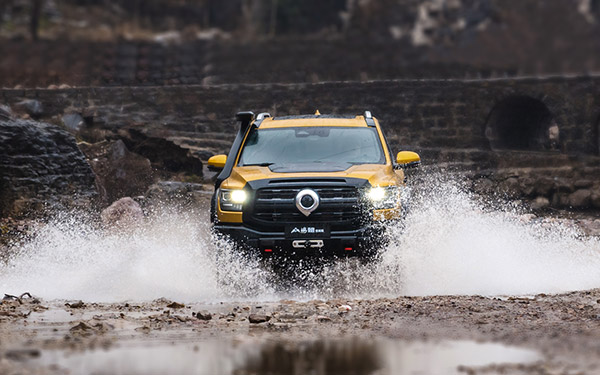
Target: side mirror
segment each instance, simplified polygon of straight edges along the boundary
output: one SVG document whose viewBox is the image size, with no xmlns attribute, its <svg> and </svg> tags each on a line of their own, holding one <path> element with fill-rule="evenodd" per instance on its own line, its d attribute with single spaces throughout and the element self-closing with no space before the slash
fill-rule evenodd
<svg viewBox="0 0 600 375">
<path fill-rule="evenodd" d="M 227 155 L 221 154 L 223 155 L 215 155 L 209 158 L 207 163 L 208 165 L 208 169 L 212 171 L 221 171 L 224 167 L 226 163 L 227 159 Z"/>
<path fill-rule="evenodd" d="M 396 163 L 402 168 L 414 168 L 419 166 L 421 162 L 420 156 L 416 153 L 411 151 L 402 151 L 397 154 Z"/>
</svg>

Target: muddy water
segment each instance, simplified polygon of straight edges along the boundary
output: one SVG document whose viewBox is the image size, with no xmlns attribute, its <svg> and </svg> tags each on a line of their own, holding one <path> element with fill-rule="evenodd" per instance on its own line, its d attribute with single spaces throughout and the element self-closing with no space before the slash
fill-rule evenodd
<svg viewBox="0 0 600 375">
<path fill-rule="evenodd" d="M 479 367 L 494 364 L 520 363 L 525 364 L 540 360 L 543 356 L 532 350 L 491 343 L 478 343 L 470 341 L 422 341 L 412 342 L 384 339 L 362 339 L 355 336 L 332 340 L 290 341 L 263 339 L 248 339 L 236 342 L 218 341 L 206 341 L 191 343 L 176 343 L 155 342 L 142 346 L 125 346 L 103 350 L 76 352 L 44 351 L 40 358 L 28 364 L 32 367 L 49 367 L 66 370 L 78 374 L 157 374 L 176 373 L 181 374 L 230 375 L 257 374 L 290 375 L 311 374 L 315 375 L 336 374 L 352 375 L 391 374 L 397 375 L 410 374 L 458 374 L 461 367 Z"/>
<path fill-rule="evenodd" d="M 302 283 L 281 286 L 269 268 L 251 259 L 243 259 L 225 242 L 215 242 L 210 238 L 206 210 L 198 212 L 165 211 L 151 216 L 138 227 L 120 231 L 102 229 L 83 215 L 64 214 L 38 229 L 29 240 L 13 249 L 18 254 L 0 269 L 0 291 L 12 294 L 28 291 L 46 299 L 78 299 L 101 302 L 128 301 L 147 301 L 162 297 L 191 302 L 213 302 L 238 300 L 269 301 L 283 299 L 377 298 L 403 295 L 470 294 L 493 295 L 516 295 L 540 293 L 554 293 L 600 287 L 600 241 L 583 236 L 576 228 L 548 218 L 524 219 L 518 207 L 474 197 L 455 182 L 438 182 L 434 175 L 416 190 L 411 201 L 411 210 L 403 226 L 389 228 L 391 243 L 383 250 L 379 259 L 367 264 L 351 260 L 341 260 L 318 268 L 297 266 L 295 277 Z M 217 248 L 226 254 L 217 261 L 215 255 Z"/>
</svg>

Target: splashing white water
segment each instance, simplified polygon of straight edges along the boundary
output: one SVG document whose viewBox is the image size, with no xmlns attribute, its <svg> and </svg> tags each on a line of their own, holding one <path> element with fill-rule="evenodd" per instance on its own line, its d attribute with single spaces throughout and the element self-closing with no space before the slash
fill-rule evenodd
<svg viewBox="0 0 600 375">
<path fill-rule="evenodd" d="M 377 261 L 367 264 L 353 260 L 341 260 L 315 271 L 311 269 L 298 270 L 304 282 L 294 287 L 277 285 L 276 278 L 268 268 L 262 267 L 256 261 L 240 258 L 232 247 L 222 241 L 212 242 L 205 216 L 188 213 L 154 215 L 138 228 L 119 232 L 104 230 L 77 217 L 64 215 L 41 227 L 34 236 L 18 249 L 18 253 L 0 270 L 0 291 L 12 294 L 28 291 L 47 299 L 79 299 L 98 302 L 133 300 L 141 301 L 164 297 L 188 302 L 197 301 L 211 302 L 235 299 L 273 300 L 281 298 L 309 299 L 314 298 L 372 298 L 403 295 L 466 294 L 496 295 L 552 293 L 600 287 L 600 242 L 596 239 L 583 237 L 577 230 L 556 222 L 535 221 L 527 223 L 511 209 L 489 209 L 454 183 L 434 183 L 430 181 L 427 189 L 416 198 L 403 228 L 388 228 L 392 239 Z M 215 253 L 218 248 L 223 252 L 217 265 Z"/>
<path fill-rule="evenodd" d="M 417 208 L 409 215 L 405 232 L 384 252 L 381 266 L 385 269 L 396 270 L 402 274 L 401 290 L 408 295 L 457 294 L 503 295 L 516 294 L 555 293 L 600 287 L 600 243 L 597 239 L 584 237 L 578 229 L 557 221 L 524 219 L 516 210 L 506 206 L 502 209 L 487 209 L 473 197 L 453 184 L 439 184 L 421 198 Z"/>
<path fill-rule="evenodd" d="M 130 300 L 144 301 L 164 297 L 188 301 L 208 301 L 223 300 L 227 291 L 218 287 L 214 251 L 219 245 L 228 256 L 226 272 L 231 275 L 232 284 L 243 284 L 245 288 L 239 294 L 250 291 L 265 293 L 268 289 L 251 283 L 260 280 L 261 270 L 249 261 L 235 258 L 227 244 L 211 242 L 207 223 L 192 214 L 161 213 L 134 229 L 118 231 L 111 229 L 105 230 L 89 222 L 82 216 L 61 215 L 46 225 L 42 225 L 35 235 L 19 249 L 17 255 L 0 271 L 0 285 L 2 291 L 14 293 L 27 290 L 46 299 L 82 299 L 88 301 L 108 302 Z"/>
</svg>

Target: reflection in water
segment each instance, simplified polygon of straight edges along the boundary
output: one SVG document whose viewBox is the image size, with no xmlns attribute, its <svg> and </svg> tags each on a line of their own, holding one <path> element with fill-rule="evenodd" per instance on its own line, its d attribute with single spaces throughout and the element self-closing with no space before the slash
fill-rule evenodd
<svg viewBox="0 0 600 375">
<path fill-rule="evenodd" d="M 352 338 L 343 341 L 323 340 L 306 342 L 273 342 L 263 344 L 257 354 L 248 356 L 247 360 L 235 371 L 235 375 L 265 374 L 280 375 L 312 374 L 316 375 L 329 374 L 366 375 L 373 374 L 384 365 L 376 343 L 371 340 L 363 340 Z"/>
<path fill-rule="evenodd" d="M 345 338 L 347 339 L 298 341 L 266 339 L 230 342 L 218 341 L 168 345 L 164 344 L 142 347 L 119 347 L 104 351 L 92 351 L 69 353 L 57 351 L 47 351 L 31 365 L 56 366 L 77 374 L 179 374 L 202 375 L 338 375 L 373 375 L 434 374 L 458 374 L 457 366 L 484 366 L 496 363 L 529 363 L 542 358 L 536 351 L 490 343 L 479 343 L 467 341 L 414 342 L 384 339 Z"/>
</svg>

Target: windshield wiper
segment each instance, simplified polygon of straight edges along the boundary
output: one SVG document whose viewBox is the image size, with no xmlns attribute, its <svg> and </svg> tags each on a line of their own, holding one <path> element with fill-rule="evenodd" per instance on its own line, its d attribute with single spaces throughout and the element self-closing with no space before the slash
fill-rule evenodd
<svg viewBox="0 0 600 375">
<path fill-rule="evenodd" d="M 269 166 L 275 164 L 274 162 L 265 162 L 263 163 L 256 163 L 244 164 L 241 166 Z"/>
</svg>

